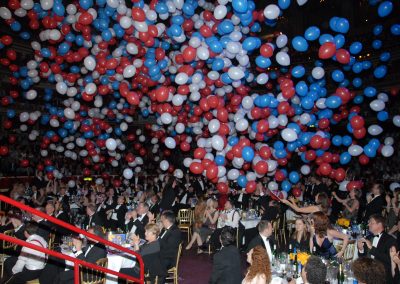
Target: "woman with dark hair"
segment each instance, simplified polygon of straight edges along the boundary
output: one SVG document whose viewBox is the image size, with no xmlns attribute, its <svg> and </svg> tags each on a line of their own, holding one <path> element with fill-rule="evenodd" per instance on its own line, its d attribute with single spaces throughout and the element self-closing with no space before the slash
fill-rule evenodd
<svg viewBox="0 0 400 284">
<path fill-rule="evenodd" d="M 294 198 L 290 198 L 289 200 L 283 199 L 279 200 L 283 203 L 287 205 L 291 208 L 298 213 L 305 214 L 309 214 L 317 212 L 322 212 L 326 214 L 328 214 L 329 208 L 329 199 L 327 194 L 323 192 L 322 193 L 318 193 L 315 197 L 315 201 L 316 205 L 314 205 L 303 207 L 298 207 L 296 203 L 295 202 Z"/>
<path fill-rule="evenodd" d="M 335 257 L 339 258 L 342 257 L 346 249 L 349 240 L 347 235 L 337 231 L 333 229 L 331 224 L 327 215 L 322 212 L 315 212 L 312 217 L 311 229 L 310 248 L 311 252 L 315 247 L 315 252 L 322 257 L 329 259 Z M 343 244 L 340 252 L 337 252 L 335 247 L 333 245 L 333 238 L 343 240 Z"/>
<path fill-rule="evenodd" d="M 353 271 L 354 275 L 357 280 L 359 284 L 386 284 L 386 277 L 385 268 L 383 264 L 379 261 L 369 258 L 365 257 L 361 257 L 354 261 L 351 268 Z"/>
<path fill-rule="evenodd" d="M 331 193 L 335 199 L 344 206 L 344 208 L 342 212 L 342 216 L 347 219 L 351 220 L 355 220 L 357 218 L 358 214 L 359 207 L 360 205 L 359 200 L 361 196 L 362 192 L 359 190 L 351 190 L 347 199 L 342 199 L 337 196 L 336 192 Z"/>
<path fill-rule="evenodd" d="M 266 284 L 271 282 L 272 276 L 271 267 L 268 254 L 266 250 L 260 244 L 252 249 L 247 253 L 247 261 L 250 265 L 246 275 L 241 284 Z"/>
<path fill-rule="evenodd" d="M 296 248 L 297 251 L 309 251 L 310 247 L 310 234 L 308 230 L 306 221 L 302 218 L 297 218 L 295 222 L 295 230 L 291 237 L 289 241 L 289 246 L 290 244 L 292 248 Z"/>
</svg>

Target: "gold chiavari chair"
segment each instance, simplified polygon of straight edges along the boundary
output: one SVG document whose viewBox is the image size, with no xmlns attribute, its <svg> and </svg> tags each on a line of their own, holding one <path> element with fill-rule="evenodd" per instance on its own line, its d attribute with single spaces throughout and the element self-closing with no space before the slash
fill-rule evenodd
<svg viewBox="0 0 400 284">
<path fill-rule="evenodd" d="M 179 278 L 178 271 L 179 263 L 181 255 L 182 249 L 182 243 L 179 245 L 177 257 L 176 259 L 176 263 L 175 266 L 169 269 L 168 272 L 169 276 L 165 279 L 171 280 L 169 279 L 173 279 L 173 283 L 176 284 L 178 284 L 178 276 Z"/>
<path fill-rule="evenodd" d="M 5 241 L 7 240 L 2 240 L 2 246 L 3 250 L 1 254 L 0 255 L 1 275 L 1 278 L 3 278 L 4 274 L 4 263 L 8 256 L 7 253 L 8 252 L 12 251 L 10 250 L 15 250 L 17 245 L 11 242 Z M 10 236 L 14 236 L 14 230 L 8 230 L 4 232 L 5 235 Z"/>
<path fill-rule="evenodd" d="M 106 273 L 93 269 L 85 267 L 84 267 L 80 269 L 80 283 L 83 284 L 104 284 L 106 281 Z M 106 258 L 102 258 L 96 261 L 96 265 L 106 268 L 107 268 L 108 263 L 108 259 Z"/>
</svg>

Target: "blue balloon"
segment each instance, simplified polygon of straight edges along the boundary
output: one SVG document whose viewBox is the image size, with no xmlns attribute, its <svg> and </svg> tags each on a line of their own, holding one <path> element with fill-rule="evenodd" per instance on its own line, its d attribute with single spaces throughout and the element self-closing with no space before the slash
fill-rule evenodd
<svg viewBox="0 0 400 284">
<path fill-rule="evenodd" d="M 363 64 L 360 62 L 355 63 L 352 67 L 352 71 L 357 74 L 362 72 L 363 70 Z"/>
<path fill-rule="evenodd" d="M 223 59 L 219 58 L 215 58 L 212 64 L 212 69 L 215 71 L 219 71 L 223 69 L 224 67 L 224 63 Z"/>
<path fill-rule="evenodd" d="M 278 6 L 281 7 L 279 8 L 283 10 L 287 9 L 290 6 L 291 2 L 291 0 L 278 0 Z"/>
<path fill-rule="evenodd" d="M 362 48 L 363 47 L 361 42 L 353 42 L 350 46 L 350 48 L 349 49 L 351 54 L 357 54 L 361 52 Z"/>
<path fill-rule="evenodd" d="M 341 82 L 345 79 L 344 74 L 341 70 L 334 70 L 332 73 L 332 79 L 336 82 Z"/>
<path fill-rule="evenodd" d="M 351 157 L 353 157 L 347 152 L 343 152 L 342 154 L 341 152 L 340 158 L 339 160 L 341 165 L 345 165 L 349 163 L 351 161 Z"/>
<path fill-rule="evenodd" d="M 221 155 L 216 155 L 214 160 L 217 166 L 223 166 L 225 162 L 225 157 Z"/>
<path fill-rule="evenodd" d="M 391 33 L 396 36 L 400 35 L 400 24 L 393 24 L 391 27 Z"/>
<path fill-rule="evenodd" d="M 378 79 L 381 79 L 386 76 L 387 72 L 387 67 L 385 65 L 381 65 L 377 67 L 376 67 L 374 71 L 374 77 Z"/>
<path fill-rule="evenodd" d="M 383 26 L 379 24 L 380 25 L 376 25 L 373 29 L 373 33 L 376 37 L 377 36 L 381 34 L 383 30 Z"/>
<path fill-rule="evenodd" d="M 291 190 L 292 185 L 289 181 L 285 180 L 281 183 L 281 187 L 283 191 L 288 192 Z"/>
<path fill-rule="evenodd" d="M 228 140 L 228 144 L 231 146 L 234 146 L 235 145 L 239 142 L 239 138 L 235 136 L 232 137 L 231 136 Z"/>
<path fill-rule="evenodd" d="M 342 145 L 342 137 L 340 135 L 336 135 L 332 137 L 332 143 L 334 146 L 338 146 L 337 147 Z"/>
<path fill-rule="evenodd" d="M 309 96 L 305 96 L 307 97 L 303 97 L 301 101 L 301 106 L 305 109 L 309 110 L 313 108 L 314 104 L 313 98 L 312 100 Z"/>
<path fill-rule="evenodd" d="M 330 34 L 324 34 L 319 37 L 319 41 L 320 45 L 322 45 L 327 42 L 334 42 L 334 37 Z"/>
<path fill-rule="evenodd" d="M 249 37 L 245 39 L 242 44 L 242 48 L 248 51 L 251 51 L 256 49 L 260 47 L 261 45 L 261 40 L 259 38 L 253 37 Z"/>
<path fill-rule="evenodd" d="M 387 121 L 389 119 L 389 115 L 387 111 L 382 111 L 378 112 L 377 116 L 378 120 L 384 122 L 382 121 Z"/>
<path fill-rule="evenodd" d="M 314 41 L 318 39 L 320 35 L 320 29 L 318 27 L 314 26 L 310 26 L 305 32 L 304 35 L 305 39 L 307 39 L 309 41 Z"/>
<path fill-rule="evenodd" d="M 256 61 L 255 61 L 257 66 L 263 69 L 264 69 L 268 68 L 271 64 L 271 60 L 268 58 L 260 55 L 256 57 Z"/>
<path fill-rule="evenodd" d="M 337 23 L 341 18 L 337 17 L 332 17 L 329 22 L 329 26 L 331 30 L 337 32 L 337 27 L 336 29 Z"/>
<path fill-rule="evenodd" d="M 367 157 L 372 158 L 376 156 L 376 150 L 372 145 L 368 144 L 365 146 L 364 147 L 364 153 Z"/>
<path fill-rule="evenodd" d="M 299 174 L 295 171 L 293 171 L 289 173 L 289 180 L 292 184 L 296 184 L 300 179 L 300 178 Z"/>
<path fill-rule="evenodd" d="M 335 109 L 333 108 L 338 108 L 342 103 L 342 101 L 340 97 L 338 96 L 333 95 L 333 96 L 328 97 L 325 102 L 325 105 L 330 108 Z"/>
<path fill-rule="evenodd" d="M 245 188 L 247 184 L 248 181 L 247 180 L 246 176 L 242 175 L 240 175 L 237 180 L 237 182 L 240 187 Z"/>
<path fill-rule="evenodd" d="M 345 43 L 345 37 L 341 34 L 337 34 L 334 38 L 334 42 L 336 46 L 336 49 L 339 49 L 343 47 Z"/>
<path fill-rule="evenodd" d="M 304 76 L 305 74 L 305 68 L 303 66 L 299 65 L 293 68 L 291 73 L 293 77 L 298 78 L 300 78 Z"/>
<path fill-rule="evenodd" d="M 7 117 L 10 119 L 14 118 L 16 114 L 15 110 L 11 109 L 8 109 L 7 112 Z"/>
<path fill-rule="evenodd" d="M 292 39 L 292 45 L 295 50 L 300 52 L 304 52 L 308 50 L 308 44 L 304 37 L 298 36 L 297 36 Z"/>
<path fill-rule="evenodd" d="M 276 141 L 273 145 L 274 149 L 276 150 L 280 150 L 284 149 L 285 146 L 283 142 L 281 141 Z"/>
<path fill-rule="evenodd" d="M 303 97 L 306 96 L 309 90 L 308 91 L 308 86 L 306 82 L 302 81 L 301 81 L 297 83 L 295 88 L 296 92 L 298 95 Z"/>
<path fill-rule="evenodd" d="M 242 158 L 247 162 L 251 162 L 253 160 L 254 156 L 254 151 L 251 147 L 247 146 L 242 149 Z"/>
<path fill-rule="evenodd" d="M 222 35 L 231 33 L 234 29 L 234 27 L 233 23 L 229 20 L 224 20 L 219 24 L 217 29 L 219 34 Z"/>
<path fill-rule="evenodd" d="M 393 8 L 393 3 L 390 1 L 383 1 L 378 7 L 378 15 L 381 17 L 385 17 L 389 15 L 392 12 Z"/>
<path fill-rule="evenodd" d="M 364 95 L 367 97 L 371 98 L 376 96 L 377 95 L 377 91 L 376 88 L 369 86 L 365 88 L 364 91 Z"/>
<path fill-rule="evenodd" d="M 377 39 L 372 42 L 372 47 L 375 49 L 380 49 L 382 46 L 382 41 Z"/>
<path fill-rule="evenodd" d="M 335 27 L 337 32 L 342 33 L 347 33 L 349 30 L 350 25 L 347 19 L 343 18 L 340 18 L 340 19 L 336 21 L 336 23 Z"/>
<path fill-rule="evenodd" d="M 357 88 L 359 88 L 362 84 L 362 79 L 357 77 L 358 78 L 354 78 L 352 82 L 353 86 Z"/>
<path fill-rule="evenodd" d="M 351 145 L 352 143 L 352 138 L 350 136 L 346 135 L 342 137 L 342 144 L 347 147 Z"/>
<path fill-rule="evenodd" d="M 248 8 L 248 1 L 246 0 L 233 0 L 232 2 L 232 6 L 235 11 L 240 13 L 244 13 L 247 12 Z"/>
<path fill-rule="evenodd" d="M 381 53 L 380 57 L 380 61 L 385 62 L 389 61 L 391 57 L 391 56 L 390 52 L 384 52 L 382 53 Z"/>
</svg>

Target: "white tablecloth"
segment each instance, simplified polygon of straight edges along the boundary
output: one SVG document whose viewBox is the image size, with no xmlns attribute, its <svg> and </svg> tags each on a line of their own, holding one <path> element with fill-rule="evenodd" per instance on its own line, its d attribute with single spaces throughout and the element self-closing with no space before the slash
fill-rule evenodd
<svg viewBox="0 0 400 284">
<path fill-rule="evenodd" d="M 254 219 L 245 219 L 240 221 L 247 231 L 248 228 L 249 229 L 257 227 L 258 223 L 260 222 L 261 218 L 258 218 Z"/>
</svg>

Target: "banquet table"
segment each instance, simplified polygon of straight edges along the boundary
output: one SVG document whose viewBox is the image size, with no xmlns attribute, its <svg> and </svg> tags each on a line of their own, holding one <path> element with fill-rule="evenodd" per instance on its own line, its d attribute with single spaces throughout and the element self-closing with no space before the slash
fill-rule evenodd
<svg viewBox="0 0 400 284">
<path fill-rule="evenodd" d="M 255 217 L 257 218 L 253 218 L 243 219 L 240 221 L 242 225 L 243 225 L 246 230 L 257 227 L 257 226 L 261 219 L 261 217 Z"/>
</svg>

